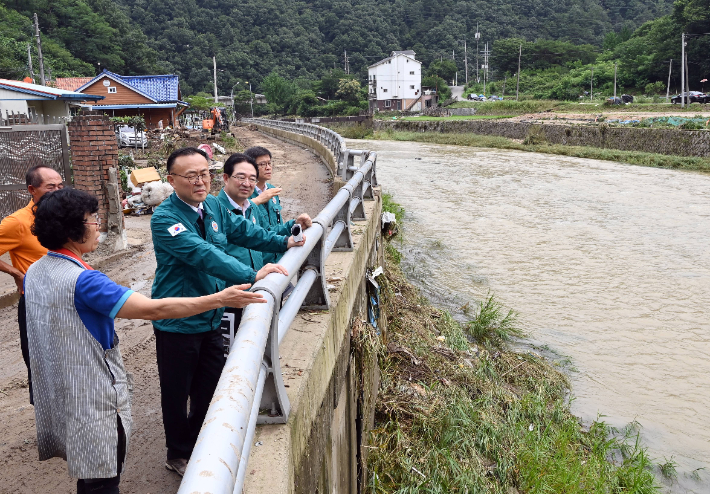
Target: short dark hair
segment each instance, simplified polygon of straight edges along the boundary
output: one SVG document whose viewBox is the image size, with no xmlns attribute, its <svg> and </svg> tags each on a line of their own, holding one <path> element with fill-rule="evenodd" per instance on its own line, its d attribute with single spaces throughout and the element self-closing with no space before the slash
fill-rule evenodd
<svg viewBox="0 0 710 494">
<path fill-rule="evenodd" d="M 253 158 L 245 154 L 241 153 L 235 153 L 228 158 L 224 164 L 223 170 L 226 174 L 231 176 L 236 165 L 243 162 L 247 162 L 251 164 L 256 169 L 257 179 L 259 176 L 259 172 L 258 167 Z"/>
<path fill-rule="evenodd" d="M 34 208 L 35 218 L 31 231 L 38 239 L 41 245 L 48 249 L 55 250 L 61 248 L 70 240 L 80 242 L 84 240 L 86 233 L 85 215 L 98 213 L 98 199 L 87 192 L 72 188 L 64 188 L 49 194 L 43 195 Z"/>
<path fill-rule="evenodd" d="M 267 149 L 263 147 L 259 146 L 254 146 L 245 150 L 243 153 L 250 157 L 254 160 L 261 156 L 267 155 L 272 158 L 271 152 Z"/>
<path fill-rule="evenodd" d="M 174 163 L 177 158 L 185 156 L 189 156 L 193 155 L 198 154 L 204 157 L 209 164 L 209 158 L 206 152 L 194 147 L 186 147 L 174 151 L 170 154 L 167 160 L 167 173 L 169 174 Z"/>
<path fill-rule="evenodd" d="M 42 168 L 46 168 L 54 170 L 52 166 L 45 164 L 39 164 L 34 166 L 27 170 L 25 178 L 26 178 L 26 185 L 29 186 L 31 185 L 36 188 L 42 186 L 42 180 L 41 173 L 38 171 Z"/>
</svg>

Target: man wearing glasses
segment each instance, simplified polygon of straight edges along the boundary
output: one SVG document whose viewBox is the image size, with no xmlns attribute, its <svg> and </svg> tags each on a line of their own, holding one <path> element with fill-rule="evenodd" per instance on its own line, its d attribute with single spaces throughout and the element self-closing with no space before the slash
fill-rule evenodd
<svg viewBox="0 0 710 494">
<path fill-rule="evenodd" d="M 25 301 L 23 283 L 28 267 L 47 253 L 47 249 L 41 246 L 37 239 L 30 230 L 34 220 L 33 207 L 44 194 L 63 188 L 62 178 L 59 173 L 48 165 L 41 164 L 31 167 L 26 173 L 26 181 L 27 189 L 32 198 L 28 205 L 3 219 L 0 225 L 0 255 L 9 252 L 12 265 L 0 260 L 0 271 L 13 276 L 20 296 L 18 304 L 18 323 L 20 331 L 20 346 L 23 359 L 27 367 L 30 398 L 30 403 L 33 403 L 33 397 L 26 324 Z"/>
<path fill-rule="evenodd" d="M 296 220 L 291 220 L 284 223 L 281 213 L 282 209 L 278 195 L 282 192 L 282 188 L 274 186 L 267 181 L 272 179 L 272 173 L 273 169 L 271 152 L 266 148 L 259 146 L 255 146 L 247 149 L 244 153 L 253 159 L 257 165 L 259 172 L 258 181 L 251 197 L 253 203 L 260 206 L 264 215 L 266 222 L 264 227 L 283 235 L 290 231 Z M 264 253 L 263 257 L 265 262 L 277 262 L 281 255 L 274 253 Z"/>
<path fill-rule="evenodd" d="M 219 193 L 218 198 L 222 205 L 236 215 L 241 215 L 248 221 L 257 226 L 268 229 L 269 224 L 265 217 L 265 213 L 250 200 L 259 179 L 260 171 L 253 159 L 244 154 L 238 153 L 232 155 L 226 160 L 223 170 L 224 187 Z M 265 263 L 263 258 L 266 253 L 232 244 L 227 246 L 226 252 L 254 270 L 259 270 Z M 308 214 L 302 214 L 296 220 L 304 230 L 310 227 L 312 223 Z M 234 328 L 238 327 L 241 317 L 242 309 L 228 309 L 224 310 L 234 314 Z"/>
<path fill-rule="evenodd" d="M 212 178 L 206 153 L 195 148 L 183 148 L 172 153 L 167 161 L 168 181 L 176 191 L 155 210 L 151 220 L 151 227 L 157 265 L 151 298 L 210 295 L 224 289 L 227 284 L 251 284 L 271 273 L 287 274 L 283 267 L 269 263 L 256 270 L 226 253 L 228 246 L 234 244 L 259 251 L 284 252 L 291 247 L 304 244 L 289 237 L 267 231 L 222 206 L 217 198 L 209 194 Z M 221 334 L 218 330 L 224 309 L 220 308 L 187 318 L 158 320 L 154 322 L 158 370 L 161 389 L 161 402 L 167 449 L 166 468 L 183 475 L 225 362 Z M 189 413 L 187 407 L 188 397 L 190 402 Z"/>
</svg>

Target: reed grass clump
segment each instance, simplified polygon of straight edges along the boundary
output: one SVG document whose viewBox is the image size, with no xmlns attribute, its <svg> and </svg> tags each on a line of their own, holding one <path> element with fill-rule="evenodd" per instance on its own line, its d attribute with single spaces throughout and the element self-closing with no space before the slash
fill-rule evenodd
<svg viewBox="0 0 710 494">
<path fill-rule="evenodd" d="M 523 334 L 516 326 L 513 312 L 504 310 L 491 295 L 481 302 L 469 322 L 461 325 L 448 313 L 431 306 L 405 278 L 396 261 L 388 256 L 384 279 L 381 284 L 387 323 L 382 339 L 372 337 L 380 362 L 381 382 L 376 408 L 375 427 L 368 438 L 367 487 L 369 493 L 484 493 L 504 494 L 523 493 L 624 493 L 649 494 L 658 492 L 649 462 L 632 431 L 625 434 L 615 431 L 599 420 L 585 428 L 570 412 L 566 398 L 569 388 L 567 378 L 550 361 L 530 351 L 515 352 L 504 343 Z"/>
</svg>

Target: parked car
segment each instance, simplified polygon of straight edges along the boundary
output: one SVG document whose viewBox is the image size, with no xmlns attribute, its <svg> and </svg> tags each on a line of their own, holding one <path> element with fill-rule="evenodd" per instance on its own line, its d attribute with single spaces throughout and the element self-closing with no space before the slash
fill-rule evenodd
<svg viewBox="0 0 710 494">
<path fill-rule="evenodd" d="M 117 134 L 117 138 L 119 147 L 141 147 L 147 145 L 147 139 L 145 132 L 141 133 L 137 138 L 135 128 L 126 126 L 118 127 Z"/>
<path fill-rule="evenodd" d="M 676 104 L 681 104 L 681 99 L 685 99 L 685 104 L 692 103 L 702 103 L 704 104 L 710 102 L 710 96 L 704 93 L 696 91 L 691 91 L 688 93 L 684 92 L 671 98 L 671 103 Z"/>
</svg>

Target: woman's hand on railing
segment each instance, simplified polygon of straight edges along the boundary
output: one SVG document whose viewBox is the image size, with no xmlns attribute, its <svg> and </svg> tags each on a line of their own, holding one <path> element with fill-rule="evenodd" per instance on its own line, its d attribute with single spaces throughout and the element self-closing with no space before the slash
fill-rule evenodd
<svg viewBox="0 0 710 494">
<path fill-rule="evenodd" d="M 248 284 L 244 284 L 242 285 L 232 286 L 227 288 L 219 293 L 223 299 L 223 305 L 226 307 L 243 308 L 252 303 L 266 303 L 266 301 L 260 293 L 246 291 L 252 285 Z"/>
</svg>

